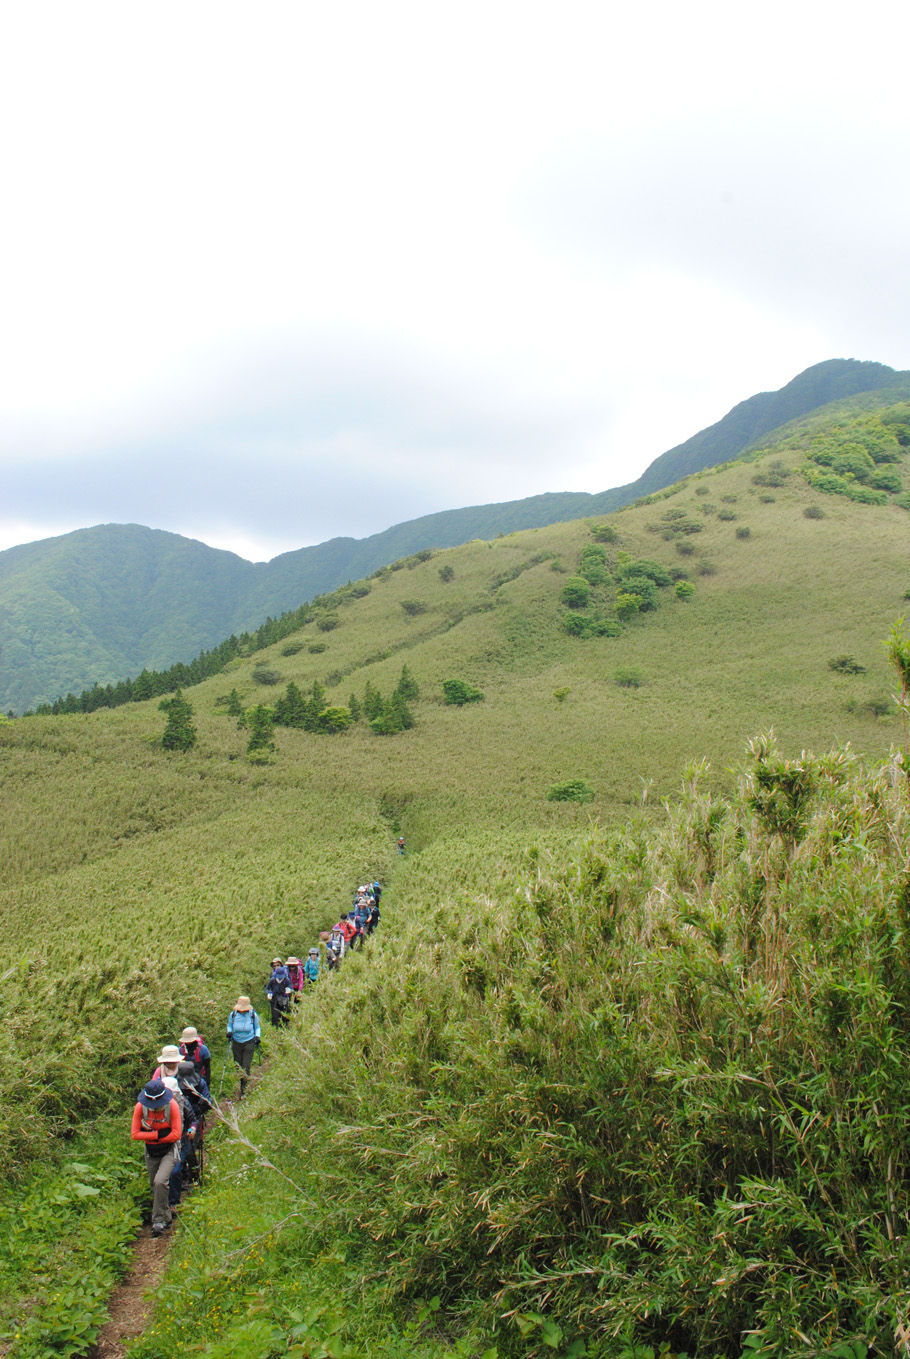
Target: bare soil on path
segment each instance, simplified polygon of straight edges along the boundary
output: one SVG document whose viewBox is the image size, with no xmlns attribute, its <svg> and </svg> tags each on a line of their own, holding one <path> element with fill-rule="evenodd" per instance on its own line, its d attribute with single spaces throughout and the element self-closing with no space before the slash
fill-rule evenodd
<svg viewBox="0 0 910 1359">
<path fill-rule="evenodd" d="M 150 1321 L 155 1304 L 155 1294 L 165 1271 L 171 1243 L 171 1232 L 158 1238 L 153 1235 L 150 1227 L 144 1227 L 137 1239 L 129 1272 L 111 1296 L 109 1307 L 110 1316 L 90 1353 L 90 1359 L 125 1359 L 127 1345 L 142 1333 Z"/>
</svg>

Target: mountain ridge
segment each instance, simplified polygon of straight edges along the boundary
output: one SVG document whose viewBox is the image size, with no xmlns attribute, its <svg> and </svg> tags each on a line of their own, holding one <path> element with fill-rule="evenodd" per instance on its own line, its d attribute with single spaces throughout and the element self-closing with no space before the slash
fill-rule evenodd
<svg viewBox="0 0 910 1359">
<path fill-rule="evenodd" d="M 656 458 L 637 481 L 602 492 L 549 492 L 522 499 L 442 511 L 400 523 L 363 539 L 340 537 L 282 554 L 265 563 L 250 563 L 238 555 L 168 531 L 137 525 L 100 525 L 0 551 L 0 710 L 21 710 L 97 683 L 103 684 L 176 663 L 351 580 L 355 580 L 419 550 L 453 547 L 468 541 L 614 511 L 687 476 L 738 456 L 779 428 L 836 400 L 886 392 L 910 396 L 910 375 L 871 361 L 834 359 L 810 367 L 776 392 L 756 394 L 735 406 L 721 420 Z"/>
</svg>

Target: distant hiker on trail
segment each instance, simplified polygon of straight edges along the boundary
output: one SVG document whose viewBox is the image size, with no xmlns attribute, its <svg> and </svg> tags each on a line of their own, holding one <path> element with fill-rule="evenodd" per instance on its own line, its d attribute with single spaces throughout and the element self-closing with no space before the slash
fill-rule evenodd
<svg viewBox="0 0 910 1359">
<path fill-rule="evenodd" d="M 180 1109 L 171 1092 L 160 1079 L 152 1079 L 141 1091 L 133 1112 L 131 1128 L 132 1139 L 144 1142 L 145 1162 L 153 1194 L 152 1233 L 159 1237 L 171 1224 L 173 1216 L 168 1204 L 170 1178 L 177 1159 L 176 1145 L 181 1138 L 183 1127 Z"/>
<path fill-rule="evenodd" d="M 315 947 L 311 947 L 308 952 L 308 956 L 303 969 L 305 977 L 305 981 L 308 986 L 312 986 L 318 979 L 319 971 L 319 950 Z"/>
<path fill-rule="evenodd" d="M 347 943 L 345 934 L 341 927 L 341 921 L 327 933 L 326 943 L 328 971 L 334 970 L 340 965 L 347 947 Z"/>
<path fill-rule="evenodd" d="M 290 976 L 287 969 L 280 958 L 274 958 L 272 964 L 272 971 L 265 988 L 271 1011 L 271 1023 L 276 1027 L 288 1024 L 290 1015 L 291 999 L 293 992 Z"/>
<path fill-rule="evenodd" d="M 228 1018 L 227 1025 L 227 1039 L 230 1046 L 230 1053 L 242 1072 L 240 1083 L 240 1097 L 243 1097 L 252 1066 L 253 1055 L 261 1040 L 261 1028 L 259 1018 L 252 1006 L 249 996 L 241 995 Z"/>
<path fill-rule="evenodd" d="M 300 959 L 293 956 L 288 958 L 286 965 L 290 980 L 293 992 L 293 1001 L 298 1002 L 305 983 L 304 968 Z"/>
<path fill-rule="evenodd" d="M 182 1031 L 179 1049 L 184 1059 L 192 1061 L 201 1072 L 207 1086 L 211 1085 L 211 1054 L 195 1027 L 189 1026 Z"/>
<path fill-rule="evenodd" d="M 398 838 L 397 845 L 398 855 L 403 855 L 405 851 L 405 840 L 403 836 Z"/>
</svg>

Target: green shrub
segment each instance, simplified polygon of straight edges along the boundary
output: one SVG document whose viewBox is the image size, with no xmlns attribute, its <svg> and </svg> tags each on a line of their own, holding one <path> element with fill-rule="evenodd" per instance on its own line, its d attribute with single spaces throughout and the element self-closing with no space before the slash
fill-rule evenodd
<svg viewBox="0 0 910 1359">
<path fill-rule="evenodd" d="M 659 603 L 658 594 L 658 588 L 650 577 L 641 575 L 628 575 L 623 577 L 620 590 L 617 596 L 616 610 L 621 618 L 619 602 L 620 594 L 634 595 L 638 599 L 637 612 L 648 612 L 657 608 Z M 667 572 L 667 584 L 671 583 Z"/>
<path fill-rule="evenodd" d="M 642 672 L 636 668 L 618 668 L 614 673 L 614 681 L 619 687 L 628 688 L 640 688 L 644 682 L 644 677 Z"/>
<path fill-rule="evenodd" d="M 449 679 L 442 682 L 442 687 L 445 704 L 461 706 L 466 704 L 484 700 L 483 692 L 462 680 Z"/>
<path fill-rule="evenodd" d="M 323 632 L 331 631 L 337 628 L 340 624 L 340 619 L 334 614 L 328 614 L 316 619 L 316 625 L 319 630 Z"/>
<path fill-rule="evenodd" d="M 301 641 L 291 641 L 281 648 L 281 656 L 289 657 L 298 654 L 303 648 L 305 644 Z"/>
<path fill-rule="evenodd" d="M 856 483 L 848 483 L 845 493 L 850 500 L 859 503 L 870 505 L 882 505 L 887 503 L 888 497 L 885 491 L 877 490 L 869 486 Z"/>
<path fill-rule="evenodd" d="M 895 498 L 894 502 L 899 508 L 910 511 L 910 493 L 902 493 Z"/>
<path fill-rule="evenodd" d="M 587 803 L 593 800 L 595 796 L 595 791 L 585 780 L 577 778 L 551 785 L 546 796 L 548 801 L 573 801 L 581 803 Z"/>
<path fill-rule="evenodd" d="M 588 581 L 582 576 L 573 576 L 566 583 L 561 592 L 562 603 L 567 607 L 573 609 L 585 609 L 589 603 L 591 596 L 591 587 Z"/>
<path fill-rule="evenodd" d="M 702 559 L 697 564 L 697 570 L 699 575 L 707 577 L 717 574 L 717 565 L 706 559 Z"/>
<path fill-rule="evenodd" d="M 606 584 L 611 578 L 607 561 L 605 548 L 600 543 L 591 543 L 582 548 L 579 574 L 593 587 Z M 563 589 L 563 602 L 567 603 L 565 592 L 571 582 Z"/>
<path fill-rule="evenodd" d="M 341 706 L 328 706 L 319 713 L 317 721 L 319 731 L 327 733 L 337 733 L 345 730 L 351 726 L 355 719 L 349 707 Z"/>
<path fill-rule="evenodd" d="M 690 582 L 686 580 L 679 580 L 675 586 L 675 595 L 677 599 L 684 600 L 690 599 L 695 593 L 695 586 Z"/>
<path fill-rule="evenodd" d="M 570 692 L 570 686 L 562 686 L 553 691 L 553 696 L 557 702 L 562 703 L 566 700 Z"/>
<path fill-rule="evenodd" d="M 309 645 L 307 649 L 310 654 L 321 654 L 327 650 L 327 643 L 323 642 L 317 642 Z"/>
<path fill-rule="evenodd" d="M 740 540 L 744 540 L 751 537 L 751 529 L 746 526 L 737 526 L 735 533 L 736 538 Z"/>
<path fill-rule="evenodd" d="M 828 662 L 828 668 L 837 673 L 853 675 L 865 673 L 866 667 L 860 663 L 851 655 L 842 655 L 830 659 Z"/>
<path fill-rule="evenodd" d="M 593 537 L 600 543 L 614 543 L 618 541 L 618 536 L 614 527 L 609 524 L 603 524 L 595 525 L 589 525 Z"/>
<path fill-rule="evenodd" d="M 447 563 L 439 568 L 438 574 L 441 580 L 446 583 L 451 582 L 454 578 L 455 573 L 454 568 L 450 563 Z"/>
<path fill-rule="evenodd" d="M 867 479 L 867 484 L 871 487 L 895 494 L 900 493 L 903 488 L 903 481 L 899 472 L 890 468 L 876 468 Z"/>
<path fill-rule="evenodd" d="M 677 539 L 675 545 L 676 551 L 681 555 L 686 556 L 690 556 L 694 554 L 696 545 L 686 540 Z"/>
<path fill-rule="evenodd" d="M 628 621 L 637 615 L 641 607 L 641 598 L 638 594 L 626 591 L 619 591 L 616 596 L 615 605 L 617 617 L 622 621 Z"/>
<path fill-rule="evenodd" d="M 803 514 L 806 519 L 819 520 L 825 517 L 824 511 L 820 506 L 814 505 L 810 505 L 803 509 Z"/>
<path fill-rule="evenodd" d="M 414 617 L 422 614 L 426 612 L 428 606 L 425 602 L 411 599 L 400 601 L 401 607 L 408 617 Z"/>
<path fill-rule="evenodd" d="M 257 666 L 253 668 L 252 677 L 256 683 L 266 686 L 273 686 L 279 684 L 283 678 L 280 672 L 272 668 L 265 666 Z"/>
<path fill-rule="evenodd" d="M 617 570 L 617 576 L 621 584 L 625 584 L 629 579 L 637 580 L 644 578 L 649 580 L 659 587 L 666 587 L 672 582 L 668 569 L 658 562 L 645 558 L 641 558 L 628 561 Z"/>
<path fill-rule="evenodd" d="M 718 520 L 725 522 L 731 522 L 736 520 L 737 516 L 733 511 L 726 509 L 721 509 L 718 514 Z"/>
</svg>

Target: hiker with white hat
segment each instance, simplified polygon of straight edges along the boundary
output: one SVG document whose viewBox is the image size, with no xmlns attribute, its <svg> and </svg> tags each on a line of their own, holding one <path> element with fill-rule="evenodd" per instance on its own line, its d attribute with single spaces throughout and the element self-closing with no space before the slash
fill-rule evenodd
<svg viewBox="0 0 910 1359">
<path fill-rule="evenodd" d="M 178 1046 L 173 1044 L 163 1046 L 156 1060 L 158 1064 L 153 1074 L 153 1079 L 162 1079 L 167 1076 L 176 1078 L 179 1065 L 183 1059 L 182 1055 Z"/>
<path fill-rule="evenodd" d="M 231 1056 L 241 1069 L 240 1095 L 242 1099 L 251 1070 L 253 1055 L 261 1040 L 261 1028 L 259 1018 L 254 1009 L 248 996 L 241 994 L 227 1021 L 227 1039 Z"/>
<path fill-rule="evenodd" d="M 168 1203 L 170 1180 L 177 1158 L 177 1149 L 183 1130 L 181 1110 L 172 1092 L 161 1079 L 155 1078 L 148 1082 L 139 1095 L 132 1116 L 131 1137 L 144 1143 L 145 1162 L 153 1192 L 152 1233 L 158 1237 L 169 1227 L 174 1217 Z"/>
</svg>

